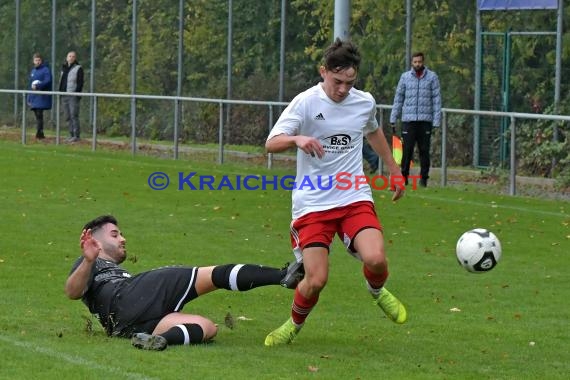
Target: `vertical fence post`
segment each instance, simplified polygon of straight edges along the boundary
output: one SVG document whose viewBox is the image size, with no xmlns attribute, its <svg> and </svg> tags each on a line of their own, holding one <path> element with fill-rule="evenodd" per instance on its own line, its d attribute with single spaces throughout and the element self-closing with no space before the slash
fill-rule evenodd
<svg viewBox="0 0 570 380">
<path fill-rule="evenodd" d="M 223 102 L 219 102 L 219 132 L 218 141 L 219 147 L 218 158 L 218 162 L 219 164 L 223 164 L 224 159 L 223 154 L 224 156 L 223 147 L 223 133 L 224 115 L 223 111 L 224 107 L 224 103 Z"/>
<path fill-rule="evenodd" d="M 446 153 L 447 147 L 447 113 L 442 109 L 442 114 L 441 137 L 441 178 L 441 187 L 445 187 L 447 183 L 447 151 Z"/>
<path fill-rule="evenodd" d="M 22 130 L 21 141 L 24 146 L 26 143 L 26 116 L 26 93 L 23 93 L 22 102 L 22 125 L 21 132 Z M 17 98 L 17 93 L 16 96 Z"/>
<path fill-rule="evenodd" d="M 173 132 L 174 138 L 173 136 L 174 142 L 173 140 L 174 146 L 174 159 L 177 160 L 179 156 L 178 136 L 179 134 L 179 116 L 180 100 L 177 98 L 174 102 L 174 128 Z"/>
<path fill-rule="evenodd" d="M 18 90 L 19 86 L 19 71 L 20 65 L 19 60 L 21 40 L 20 35 L 20 0 L 15 0 L 15 29 L 14 62 L 14 90 Z M 13 120 L 15 126 L 18 122 L 18 95 L 16 92 L 14 95 L 14 109 Z M 25 143 L 25 141 L 22 142 Z"/>
<path fill-rule="evenodd" d="M 57 6 L 57 0 L 52 0 L 51 19 L 51 63 L 52 85 L 52 89 L 56 89 L 58 90 L 56 78 L 56 46 L 57 28 L 56 30 L 57 22 L 56 14 Z M 54 119 L 54 111 L 53 106 L 50 112 L 50 121 L 53 127 Z M 91 41 L 95 41 L 94 37 Z M 93 89 L 90 90 L 93 92 Z"/>
<path fill-rule="evenodd" d="M 268 129 L 270 131 L 268 132 L 269 134 L 271 130 L 273 125 L 273 108 L 271 104 L 269 106 Z M 268 153 L 267 160 L 267 167 L 268 169 L 272 169 L 273 158 L 273 154 L 272 153 Z"/>
<path fill-rule="evenodd" d="M 97 137 L 97 99 L 96 95 L 91 97 L 92 113 L 92 152 L 96 151 Z"/>
<path fill-rule="evenodd" d="M 55 114 L 56 122 L 56 145 L 60 145 L 60 96 L 56 94 L 55 98 L 56 104 L 56 116 Z"/>
<path fill-rule="evenodd" d="M 95 64 L 96 36 L 96 0 L 91 0 L 91 27 L 90 60 L 90 72 L 89 74 L 90 92 L 93 93 L 95 92 L 95 86 L 94 82 L 96 66 Z M 93 123 L 93 119 L 95 97 L 91 96 L 89 99 L 90 107 L 89 118 L 90 123 Z M 93 139 L 93 145 L 95 142 L 95 139 Z M 94 144 L 92 149 L 95 150 Z M 92 128 L 95 129 L 95 127 Z"/>
<path fill-rule="evenodd" d="M 132 154 L 135 155 L 137 150 L 136 121 L 136 106 L 137 100 L 135 96 L 136 95 L 137 79 L 136 73 L 137 63 L 137 38 L 138 22 L 137 17 L 138 15 L 137 0 L 133 0 L 132 3 L 131 44 L 131 116 L 131 136 Z"/>
<path fill-rule="evenodd" d="M 132 155 L 136 155 L 137 146 L 136 125 L 136 99 L 134 95 L 131 95 L 131 101 L 130 99 L 131 107 L 131 113 L 130 117 L 131 129 L 131 151 Z"/>
<path fill-rule="evenodd" d="M 174 114 L 174 160 L 178 159 L 179 155 L 179 147 L 178 143 L 180 115 L 181 102 L 179 98 L 182 94 L 183 63 L 184 37 L 184 0 L 179 0 L 179 5 L 178 16 L 179 20 L 178 27 L 178 42 L 177 87 L 176 96 L 177 94 L 177 99 L 175 101 Z"/>
<path fill-rule="evenodd" d="M 515 117 L 511 115 L 510 120 L 510 132 L 511 136 L 510 141 L 510 179 L 509 194 L 513 197 L 516 193 L 516 132 Z"/>
</svg>

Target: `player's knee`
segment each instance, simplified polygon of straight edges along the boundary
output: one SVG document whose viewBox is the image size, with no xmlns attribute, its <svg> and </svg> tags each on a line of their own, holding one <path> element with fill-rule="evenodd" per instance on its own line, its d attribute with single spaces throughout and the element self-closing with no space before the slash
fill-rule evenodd
<svg viewBox="0 0 570 380">
<path fill-rule="evenodd" d="M 212 321 L 208 320 L 204 321 L 200 324 L 202 328 L 203 332 L 203 342 L 207 342 L 213 339 L 217 334 L 217 327 Z"/>
<path fill-rule="evenodd" d="M 306 275 L 305 278 L 306 285 L 310 288 L 312 292 L 319 292 L 326 286 L 327 282 L 328 279 L 326 275 L 314 275 L 310 276 Z"/>
<path fill-rule="evenodd" d="M 387 268 L 387 262 L 385 257 L 382 253 L 382 255 L 375 255 L 377 256 L 371 258 L 364 261 L 364 264 L 368 267 L 374 272 L 378 273 L 380 272 L 384 272 Z"/>
</svg>

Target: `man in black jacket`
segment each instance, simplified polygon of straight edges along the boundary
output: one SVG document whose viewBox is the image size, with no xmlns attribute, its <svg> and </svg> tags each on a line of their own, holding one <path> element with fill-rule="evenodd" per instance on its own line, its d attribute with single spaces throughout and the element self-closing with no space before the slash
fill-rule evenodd
<svg viewBox="0 0 570 380">
<path fill-rule="evenodd" d="M 67 55 L 66 62 L 62 65 L 61 76 L 59 87 L 59 92 L 78 93 L 82 91 L 84 80 L 84 73 L 82 68 L 77 61 L 77 55 L 75 51 L 70 51 Z M 80 138 L 79 108 L 81 97 L 72 95 L 67 96 L 62 96 L 62 105 L 65 118 L 69 124 L 70 136 L 67 140 L 69 142 L 77 142 Z"/>
</svg>

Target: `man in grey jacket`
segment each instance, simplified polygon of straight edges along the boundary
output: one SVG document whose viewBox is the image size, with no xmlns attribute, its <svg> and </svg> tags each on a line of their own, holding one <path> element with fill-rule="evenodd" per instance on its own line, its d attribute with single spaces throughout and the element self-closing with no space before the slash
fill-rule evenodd
<svg viewBox="0 0 570 380">
<path fill-rule="evenodd" d="M 441 96 L 438 75 L 424 66 L 424 53 L 418 52 L 412 55 L 412 68 L 401 75 L 397 87 L 390 119 L 390 123 L 393 127 L 399 117 L 402 122 L 403 154 L 401 165 L 402 174 L 406 179 L 406 185 L 409 173 L 410 163 L 413 157 L 414 148 L 417 142 L 420 160 L 420 185 L 426 187 L 429 176 L 430 162 L 430 149 L 432 128 L 441 126 Z"/>
<path fill-rule="evenodd" d="M 66 61 L 62 66 L 61 75 L 59 86 L 59 92 L 78 93 L 82 91 L 84 80 L 84 76 L 83 69 L 77 61 L 77 55 L 75 51 L 71 51 L 67 54 Z M 67 140 L 69 142 L 74 142 L 79 141 L 80 137 L 79 111 L 80 101 L 81 97 L 72 95 L 67 96 L 62 96 L 62 106 L 65 118 L 69 124 L 70 136 Z"/>
</svg>

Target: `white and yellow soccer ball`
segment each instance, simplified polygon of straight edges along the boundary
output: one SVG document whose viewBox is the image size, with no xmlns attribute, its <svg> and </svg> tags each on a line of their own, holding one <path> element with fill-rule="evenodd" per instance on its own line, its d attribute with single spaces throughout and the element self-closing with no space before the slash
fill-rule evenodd
<svg viewBox="0 0 570 380">
<path fill-rule="evenodd" d="M 456 254 L 459 264 L 468 271 L 474 273 L 483 273 L 492 270 L 497 264 L 501 258 L 502 252 L 501 243 L 495 234 L 483 228 L 477 228 L 465 232 L 458 240 L 456 247 Z"/>
</svg>

